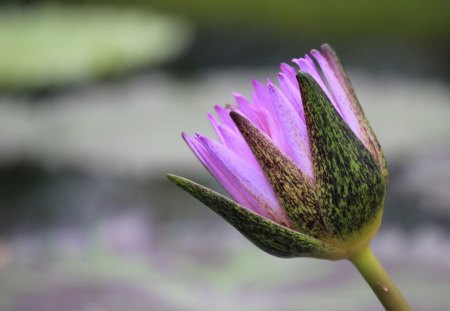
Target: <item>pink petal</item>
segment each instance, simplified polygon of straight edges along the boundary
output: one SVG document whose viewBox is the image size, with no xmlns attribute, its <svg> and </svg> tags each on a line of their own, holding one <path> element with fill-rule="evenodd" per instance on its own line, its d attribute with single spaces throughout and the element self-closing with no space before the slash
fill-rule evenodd
<svg viewBox="0 0 450 311">
<path fill-rule="evenodd" d="M 293 84 L 297 84 L 296 77 L 297 72 L 296 71 L 293 67 L 285 63 L 282 63 L 280 66 L 281 72 L 291 79 L 291 81 Z"/>
<path fill-rule="evenodd" d="M 234 131 L 238 132 L 238 130 L 236 126 L 234 124 L 232 120 L 229 115 L 230 109 L 228 109 L 218 105 L 215 105 L 214 108 L 221 122 L 226 125 Z"/>
<path fill-rule="evenodd" d="M 254 105 L 258 107 L 262 110 L 266 120 L 267 126 L 269 131 L 266 133 L 279 148 L 284 149 L 284 142 L 283 135 L 281 131 L 280 124 L 274 109 L 269 92 L 265 86 L 260 82 L 255 80 L 253 81 L 254 91 L 252 95 Z"/>
<path fill-rule="evenodd" d="M 281 72 L 278 76 L 281 89 L 289 101 L 295 109 L 302 120 L 304 120 L 304 113 L 303 106 L 301 100 L 300 92 L 298 84 L 299 83 L 295 84 L 292 83 L 290 78 L 285 74 Z"/>
<path fill-rule="evenodd" d="M 332 69 L 327 61 L 320 52 L 316 50 L 312 50 L 311 53 L 318 62 L 323 73 L 328 82 L 329 88 L 336 103 L 339 107 L 339 109 L 343 118 L 347 123 L 356 135 L 362 140 L 362 134 L 360 125 L 352 108 L 351 104 L 351 100 L 348 96 L 348 94 L 341 82 L 336 75 L 336 74 Z"/>
<path fill-rule="evenodd" d="M 231 130 L 228 126 L 224 125 L 218 124 L 213 115 L 209 115 L 209 119 L 219 138 L 223 145 L 237 153 L 251 165 L 255 167 L 259 167 L 259 166 L 254 156 L 249 147 L 242 136 L 239 132 L 237 133 Z"/>
<path fill-rule="evenodd" d="M 246 195 L 239 189 L 239 185 L 235 184 L 220 168 L 217 164 L 215 160 L 211 157 L 209 153 L 205 148 L 199 141 L 197 136 L 193 138 L 184 133 L 181 135 L 191 150 L 196 156 L 202 164 L 208 171 L 224 188 L 234 200 L 238 202 L 242 205 L 246 207 L 250 207 L 251 203 Z"/>
<path fill-rule="evenodd" d="M 274 109 L 280 121 L 280 126 L 281 126 L 286 148 L 283 150 L 285 154 L 289 156 L 300 168 L 304 172 L 310 177 L 313 177 L 313 171 L 309 147 L 307 130 L 305 123 L 294 109 L 292 105 L 278 88 L 274 84 L 269 84 L 268 87 L 271 97 Z"/>
<path fill-rule="evenodd" d="M 275 220 L 276 216 L 282 214 L 282 210 L 272 189 L 261 170 L 248 165 L 238 154 L 222 145 L 204 136 L 199 135 L 198 139 L 205 149 L 214 164 L 220 171 L 235 187 L 239 188 L 241 196 L 245 196 L 249 202 L 247 207 L 261 215 L 270 219 Z M 228 190 L 228 184 L 223 186 Z"/>
<path fill-rule="evenodd" d="M 219 140 L 223 143 L 224 143 L 224 139 L 222 133 L 219 129 L 219 123 L 216 119 L 215 116 L 210 113 L 208 114 L 208 118 Z"/>
<path fill-rule="evenodd" d="M 274 111 L 272 105 L 270 98 L 270 95 L 266 87 L 260 82 L 256 80 L 255 79 L 252 83 L 254 88 L 254 93 L 253 91 L 252 97 L 254 105 L 255 105 L 262 108 L 266 110 L 272 115 Z"/>
<path fill-rule="evenodd" d="M 261 128 L 261 124 L 259 116 L 253 108 L 253 107 L 242 95 L 237 93 L 233 93 L 233 97 L 234 97 L 237 104 L 238 110 L 256 125 Z"/>
</svg>

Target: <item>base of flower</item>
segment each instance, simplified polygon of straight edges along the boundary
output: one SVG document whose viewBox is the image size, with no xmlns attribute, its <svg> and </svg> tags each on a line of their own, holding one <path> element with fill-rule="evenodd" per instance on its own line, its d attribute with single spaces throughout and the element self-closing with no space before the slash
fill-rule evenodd
<svg viewBox="0 0 450 311">
<path fill-rule="evenodd" d="M 349 259 L 363 276 L 387 311 L 411 311 L 410 307 L 381 264 L 373 253 L 369 244 L 353 254 Z"/>
<path fill-rule="evenodd" d="M 368 245 L 375 235 L 379 228 L 381 224 L 383 213 L 383 207 L 381 207 L 372 222 L 365 225 L 365 227 L 359 231 L 354 232 L 353 234 L 344 238 L 331 238 L 321 237 L 321 241 L 322 240 L 336 248 L 341 251 L 327 257 L 327 259 L 331 260 L 335 260 L 348 259 L 350 258 Z"/>
</svg>

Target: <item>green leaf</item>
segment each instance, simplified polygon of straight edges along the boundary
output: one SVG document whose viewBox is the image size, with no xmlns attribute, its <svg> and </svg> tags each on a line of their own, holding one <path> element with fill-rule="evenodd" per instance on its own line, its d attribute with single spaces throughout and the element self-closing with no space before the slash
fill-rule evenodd
<svg viewBox="0 0 450 311">
<path fill-rule="evenodd" d="M 344 256 L 343 251 L 312 237 L 292 230 L 286 227 L 277 224 L 247 209 L 235 202 L 209 189 L 191 181 L 181 177 L 169 174 L 168 179 L 175 184 L 202 202 L 227 221 L 258 247 L 267 252 L 275 256 L 286 258 L 295 257 L 313 257 L 331 259 L 338 259 Z"/>
<path fill-rule="evenodd" d="M 28 6 L 5 5 L 0 8 L 0 90 L 35 90 L 57 86 L 64 86 L 87 81 L 97 78 L 117 76 L 136 69 L 157 65 L 170 60 L 177 56 L 189 45 L 192 36 L 190 26 L 181 20 L 146 10 L 139 10 L 123 7 L 91 5 L 69 4 L 65 1 L 40 1 L 34 5 Z"/>
<path fill-rule="evenodd" d="M 316 187 L 321 207 L 327 226 L 334 237 L 343 238 L 362 230 L 365 226 L 373 223 L 382 205 L 385 191 L 385 181 L 377 162 L 370 151 L 362 143 L 338 113 L 316 81 L 310 75 L 300 72 L 297 76 L 300 87 L 305 114 L 305 119 L 307 127 L 316 179 Z"/>
<path fill-rule="evenodd" d="M 276 194 L 281 205 L 294 225 L 299 231 L 314 237 L 322 237 L 327 235 L 327 231 L 318 204 L 318 199 L 312 182 L 308 176 L 305 176 L 295 163 L 282 153 L 277 146 L 246 118 L 235 112 L 231 112 L 230 115 L 236 125 L 252 151 Z"/>
</svg>

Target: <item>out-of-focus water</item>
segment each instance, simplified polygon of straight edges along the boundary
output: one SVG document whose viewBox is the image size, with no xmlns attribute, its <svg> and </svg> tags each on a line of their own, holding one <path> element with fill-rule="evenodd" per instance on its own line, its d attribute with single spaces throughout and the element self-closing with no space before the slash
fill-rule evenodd
<svg viewBox="0 0 450 311">
<path fill-rule="evenodd" d="M 338 308 L 344 310 L 380 310 L 379 304 L 371 291 L 349 263 L 302 259 L 278 259 L 261 252 L 205 207 L 166 181 L 164 174 L 168 172 L 179 174 L 221 190 L 195 159 L 180 138 L 180 131 L 211 133 L 206 116 L 213 106 L 231 101 L 230 92 L 235 91 L 250 95 L 251 79 L 273 76 L 268 69 L 254 70 L 207 71 L 183 80 L 160 74 L 141 75 L 124 82 L 111 82 L 35 98 L 31 97 L 3 96 L 0 100 L 0 229 L 3 238 L 0 242 L 0 309 L 10 311 L 97 310 L 322 310 Z M 450 122 L 449 89 L 444 82 L 407 79 L 394 76 L 373 76 L 360 72 L 352 72 L 351 76 L 360 99 L 386 153 L 391 174 L 383 226 L 374 242 L 375 251 L 416 310 L 446 310 L 449 304 L 450 265 L 450 201 L 448 190 L 450 183 Z"/>
</svg>

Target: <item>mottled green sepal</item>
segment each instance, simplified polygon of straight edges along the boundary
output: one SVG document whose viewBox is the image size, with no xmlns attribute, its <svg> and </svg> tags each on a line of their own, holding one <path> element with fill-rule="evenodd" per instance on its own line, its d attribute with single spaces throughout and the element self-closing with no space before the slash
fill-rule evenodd
<svg viewBox="0 0 450 311">
<path fill-rule="evenodd" d="M 335 238 L 344 239 L 361 230 L 374 222 L 382 205 L 385 191 L 385 181 L 377 161 L 372 154 L 364 145 L 341 117 L 318 84 L 312 77 L 304 73 L 298 73 L 297 78 L 300 86 L 312 156 L 316 180 L 316 187 L 327 226 Z"/>
<path fill-rule="evenodd" d="M 191 181 L 181 177 L 172 175 L 168 175 L 169 180 L 199 200 L 206 205 L 232 225 L 253 243 L 261 249 L 275 256 L 287 258 L 292 257 L 313 257 L 329 259 L 337 259 L 342 258 L 346 255 L 343 251 L 312 237 L 292 230 L 286 227 L 277 224 L 247 209 L 235 202 L 209 189 Z"/>
<path fill-rule="evenodd" d="M 314 237 L 322 237 L 327 235 L 326 228 L 322 218 L 321 211 L 318 205 L 318 200 L 312 182 L 309 177 L 302 172 L 293 161 L 283 154 L 277 146 L 273 144 L 271 140 L 245 117 L 235 112 L 231 112 L 230 115 L 236 125 L 252 151 L 276 194 L 281 205 L 284 209 L 292 223 L 299 231 Z"/>
</svg>

